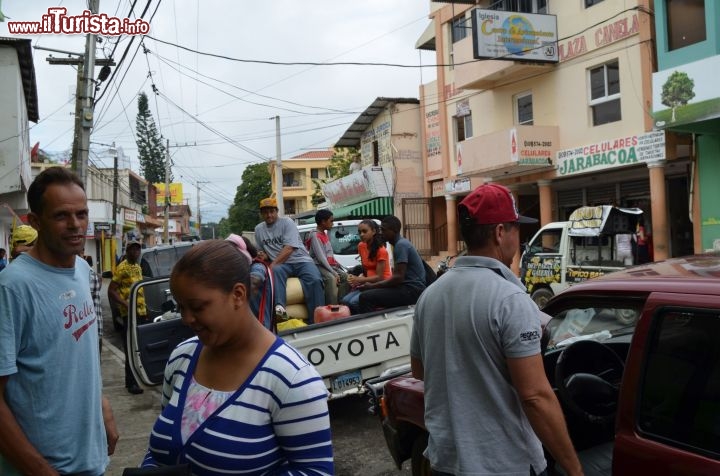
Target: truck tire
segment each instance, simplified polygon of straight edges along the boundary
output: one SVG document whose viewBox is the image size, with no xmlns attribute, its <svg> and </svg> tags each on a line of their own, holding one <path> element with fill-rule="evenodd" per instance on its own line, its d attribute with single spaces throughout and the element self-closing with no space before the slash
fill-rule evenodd
<svg viewBox="0 0 720 476">
<path fill-rule="evenodd" d="M 530 295 L 532 299 L 537 305 L 541 310 L 554 295 L 550 289 L 546 288 L 540 288 L 536 290 Z"/>
<path fill-rule="evenodd" d="M 413 443 L 411 455 L 411 468 L 412 476 L 431 476 L 431 469 L 429 461 L 423 455 L 428 443 L 428 435 L 426 431 L 418 434 Z"/>
</svg>

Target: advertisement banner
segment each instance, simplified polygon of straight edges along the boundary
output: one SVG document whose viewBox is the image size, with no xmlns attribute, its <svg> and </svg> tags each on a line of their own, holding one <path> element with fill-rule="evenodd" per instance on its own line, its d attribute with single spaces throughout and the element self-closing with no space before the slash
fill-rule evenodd
<svg viewBox="0 0 720 476">
<path fill-rule="evenodd" d="M 474 58 L 479 59 L 518 60 L 534 62 L 558 62 L 557 35 L 557 18 L 553 15 L 548 15 L 521 13 L 496 10 L 475 9 L 472 16 L 473 46 Z"/>
<path fill-rule="evenodd" d="M 393 196 L 393 183 L 392 170 L 387 167 L 375 167 L 356 172 L 323 185 L 323 193 L 330 207 L 344 206 L 357 203 L 377 197 L 389 197 Z"/>
<path fill-rule="evenodd" d="M 169 185 L 169 189 L 170 205 L 181 205 L 183 202 L 183 183 L 170 183 Z M 157 190 L 156 204 L 160 206 L 165 206 L 165 183 L 154 183 Z"/>
<path fill-rule="evenodd" d="M 665 159 L 665 131 L 654 131 L 645 134 L 635 135 L 613 139 L 570 149 L 561 150 L 557 152 L 557 172 L 559 176 L 566 176 L 634 165 L 642 163 Z"/>
<path fill-rule="evenodd" d="M 720 56 L 714 56 L 704 59 L 676 66 L 670 69 L 657 72 L 652 74 L 653 88 L 653 113 L 656 128 L 675 127 L 684 124 L 710 120 L 720 117 L 720 94 L 716 83 L 720 66 Z"/>
</svg>

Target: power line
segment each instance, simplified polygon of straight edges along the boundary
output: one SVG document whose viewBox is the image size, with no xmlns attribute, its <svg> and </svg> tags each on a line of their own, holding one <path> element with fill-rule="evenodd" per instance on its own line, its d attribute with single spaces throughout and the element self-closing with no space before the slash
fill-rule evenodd
<svg viewBox="0 0 720 476">
<path fill-rule="evenodd" d="M 297 106 L 314 109 L 322 109 L 328 111 L 326 114 L 334 113 L 339 114 L 358 114 L 358 111 L 346 111 L 318 106 L 307 105 L 295 102 L 261 94 L 242 88 L 238 86 L 221 80 L 216 77 L 208 76 L 179 63 L 174 62 L 150 50 L 150 54 L 154 54 L 158 59 L 185 76 L 191 77 L 167 63 L 173 63 L 178 66 L 186 69 L 198 75 L 218 82 L 237 89 L 250 95 L 254 95 L 268 99 L 286 103 Z M 276 108 L 295 113 L 308 115 L 308 113 L 301 112 L 249 101 L 241 97 L 234 96 L 212 85 L 195 78 L 190 78 L 202 84 L 209 86 L 234 98 L 251 104 Z"/>
</svg>

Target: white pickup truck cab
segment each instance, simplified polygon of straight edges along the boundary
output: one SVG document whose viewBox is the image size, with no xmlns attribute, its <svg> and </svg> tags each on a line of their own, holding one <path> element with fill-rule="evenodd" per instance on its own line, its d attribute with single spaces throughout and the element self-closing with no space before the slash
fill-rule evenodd
<svg viewBox="0 0 720 476">
<path fill-rule="evenodd" d="M 571 214 L 568 221 L 548 223 L 539 230 L 526 246 L 521 258 L 520 278 L 535 302 L 542 308 L 549 299 L 572 284 L 625 268 L 625 263 L 618 257 L 615 236 L 621 234 L 634 234 L 642 211 L 637 208 L 621 208 L 606 205 L 580 207 Z"/>
</svg>

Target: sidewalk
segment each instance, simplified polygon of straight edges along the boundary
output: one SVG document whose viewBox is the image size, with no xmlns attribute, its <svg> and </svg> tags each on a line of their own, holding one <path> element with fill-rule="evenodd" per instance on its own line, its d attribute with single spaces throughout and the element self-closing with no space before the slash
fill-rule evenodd
<svg viewBox="0 0 720 476">
<path fill-rule="evenodd" d="M 124 354 L 122 348 L 118 347 L 122 341 L 113 328 L 107 294 L 107 290 L 110 280 L 104 277 L 101 293 L 101 302 L 103 310 L 103 321 L 104 333 L 101 357 L 101 366 L 104 394 L 110 401 L 120 436 L 115 452 L 110 458 L 110 463 L 105 474 L 109 476 L 121 476 L 123 469 L 127 467 L 137 467 L 143 459 L 147 449 L 149 434 L 156 419 L 160 412 L 160 387 L 146 388 L 142 395 L 132 395 L 125 389 L 124 368 Z"/>
<path fill-rule="evenodd" d="M 140 395 L 132 395 L 127 392 L 124 383 L 124 354 L 122 350 L 114 346 L 108 339 L 104 337 L 101 357 L 104 394 L 110 401 L 120 436 L 114 455 L 110 459 L 110 463 L 106 472 L 106 476 L 120 476 L 125 467 L 137 467 L 142 460 L 147 449 L 148 440 L 151 429 L 160 411 L 160 388 L 145 388 L 145 392 Z"/>
</svg>

